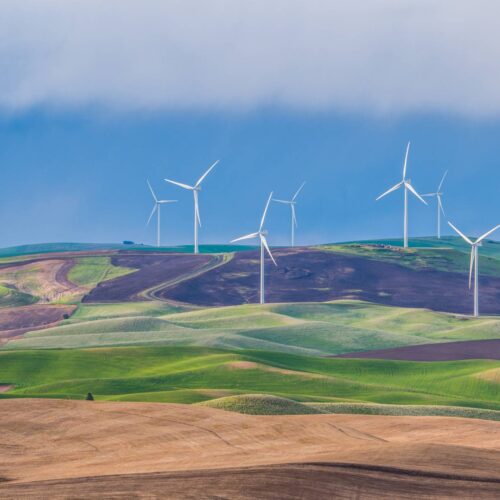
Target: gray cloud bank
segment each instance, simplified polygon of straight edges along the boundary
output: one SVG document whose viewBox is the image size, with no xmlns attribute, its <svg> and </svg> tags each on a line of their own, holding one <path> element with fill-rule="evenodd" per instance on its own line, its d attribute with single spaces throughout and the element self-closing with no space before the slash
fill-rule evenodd
<svg viewBox="0 0 500 500">
<path fill-rule="evenodd" d="M 0 4 L 0 107 L 5 111 L 21 111 L 38 106 L 65 108 L 97 106 L 123 111 L 146 110 L 216 110 L 243 111 L 259 107 L 274 106 L 308 111 L 329 110 L 382 114 L 435 111 L 481 117 L 500 114 L 500 2 L 495 0 L 199 0 L 3 0 Z"/>
</svg>

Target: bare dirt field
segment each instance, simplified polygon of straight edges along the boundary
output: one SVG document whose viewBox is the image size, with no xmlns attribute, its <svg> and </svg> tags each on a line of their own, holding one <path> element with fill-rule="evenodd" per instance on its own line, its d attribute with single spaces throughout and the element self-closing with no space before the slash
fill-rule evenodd
<svg viewBox="0 0 500 500">
<path fill-rule="evenodd" d="M 401 417 L 350 415 L 250 416 L 190 405 L 11 399 L 0 401 L 2 428 L 0 443 L 0 498 L 145 498 L 411 498 L 497 498 L 500 494 L 500 422 L 440 417 Z"/>
<path fill-rule="evenodd" d="M 500 339 L 490 339 L 488 340 L 480 340 L 427 344 L 362 352 L 342 354 L 334 357 L 353 358 L 388 359 L 397 360 L 420 361 L 446 361 L 470 359 L 489 359 L 500 360 Z"/>
<path fill-rule="evenodd" d="M 60 321 L 64 319 L 64 314 L 71 315 L 76 307 L 75 305 L 32 305 L 20 307 L 0 309 L 0 344 L 7 339 L 11 339 L 22 336 L 25 332 L 54 326 Z"/>
<path fill-rule="evenodd" d="M 135 273 L 114 279 L 102 282 L 83 298 L 83 302 L 116 302 L 146 300 L 140 292 L 168 282 L 174 281 L 185 275 L 189 275 L 196 272 L 215 258 L 208 255 L 168 254 L 122 253 L 111 257 L 112 265 L 138 269 Z"/>
<path fill-rule="evenodd" d="M 349 298 L 396 306 L 425 308 L 458 313 L 472 313 L 472 296 L 468 287 L 468 278 L 466 274 L 443 272 L 435 270 L 415 270 L 394 264 L 353 256 L 304 248 L 300 249 L 275 249 L 274 254 L 278 263 L 278 267 L 266 262 L 266 298 L 268 302 L 292 302 L 325 301 L 343 298 Z M 205 306 L 233 305 L 258 301 L 259 279 L 259 255 L 257 251 L 239 252 L 229 263 L 156 294 L 163 298 Z M 500 278 L 481 276 L 481 309 L 484 314 L 500 314 Z"/>
</svg>

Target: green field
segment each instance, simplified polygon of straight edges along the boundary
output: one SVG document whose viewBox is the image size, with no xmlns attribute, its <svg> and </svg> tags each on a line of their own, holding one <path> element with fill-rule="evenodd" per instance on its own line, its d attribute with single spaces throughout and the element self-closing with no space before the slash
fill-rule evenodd
<svg viewBox="0 0 500 500">
<path fill-rule="evenodd" d="M 90 391 L 97 399 L 194 403 L 230 395 L 253 394 L 265 394 L 279 396 L 299 402 L 332 403 L 345 402 L 453 406 L 500 410 L 500 362 L 479 360 L 432 363 L 423 363 L 377 360 L 336 359 L 294 355 L 276 352 L 245 350 L 235 352 L 199 347 L 138 347 L 67 350 L 0 351 L 0 384 L 14 384 L 15 388 L 1 397 L 33 397 L 82 398 Z"/>
<path fill-rule="evenodd" d="M 73 283 L 80 286 L 88 287 L 92 287 L 103 281 L 112 279 L 129 274 L 137 270 L 133 269 L 122 267 L 112 265 L 110 257 L 100 256 L 98 257 L 84 257 L 78 258 L 76 263 L 70 270 L 68 274 L 68 279 Z"/>
<path fill-rule="evenodd" d="M 27 293 L 21 292 L 12 286 L 2 285 L 0 282 L 0 308 L 9 307 L 16 307 L 28 305 L 33 304 L 37 302 L 37 298 Z"/>
<path fill-rule="evenodd" d="M 79 305 L 75 314 L 59 326 L 25 334 L 24 338 L 9 342 L 2 349 L 83 348 L 103 346 L 147 345 L 181 345 L 204 346 L 231 350 L 242 349 L 257 349 L 308 355 L 332 355 L 358 351 L 440 342 L 500 338 L 500 318 L 484 318 L 476 319 L 418 309 L 398 308 L 353 301 L 338 301 L 326 303 L 247 305 L 187 311 L 161 302 L 144 302 L 117 304 Z"/>
<path fill-rule="evenodd" d="M 345 254 L 396 264 L 416 270 L 435 269 L 447 272 L 469 273 L 470 247 L 456 238 L 445 238 L 441 240 L 423 239 L 414 241 L 414 246 L 403 250 L 396 240 L 384 240 L 369 242 L 323 245 L 319 248 L 329 251 Z M 500 244 L 492 242 L 487 242 L 480 248 L 480 274 L 494 276 L 500 276 Z"/>
</svg>

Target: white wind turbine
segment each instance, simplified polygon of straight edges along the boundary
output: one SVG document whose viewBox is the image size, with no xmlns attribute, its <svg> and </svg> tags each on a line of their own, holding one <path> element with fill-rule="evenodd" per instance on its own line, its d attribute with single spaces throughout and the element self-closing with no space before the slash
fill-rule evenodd
<svg viewBox="0 0 500 500">
<path fill-rule="evenodd" d="M 265 303 L 264 285 L 264 263 L 265 257 L 264 248 L 268 253 L 275 266 L 277 265 L 268 245 L 266 238 L 268 231 L 263 229 L 267 212 L 273 193 L 271 192 L 269 196 L 262 216 L 260 225 L 258 231 L 235 239 L 230 242 L 232 243 L 248 239 L 251 239 L 259 237 L 260 241 L 260 303 L 263 304 Z"/>
<path fill-rule="evenodd" d="M 500 225 L 498 225 L 478 238 L 473 242 L 450 222 L 447 223 L 452 227 L 452 229 L 464 239 L 467 243 L 471 245 L 470 270 L 469 275 L 469 290 L 472 285 L 472 276 L 474 272 L 474 317 L 479 317 L 479 293 L 478 282 L 479 278 L 478 271 L 478 247 L 482 245 L 482 241 L 498 229 L 500 228 Z"/>
<path fill-rule="evenodd" d="M 199 179 L 194 186 L 192 186 L 168 179 L 164 179 L 165 181 L 191 191 L 193 192 L 194 200 L 194 253 L 198 255 L 198 226 L 201 227 L 201 223 L 199 209 L 198 193 L 201 189 L 201 183 L 210 172 L 219 162 L 219 159 L 212 164 L 209 168 Z"/>
<path fill-rule="evenodd" d="M 156 195 L 148 179 L 147 182 L 148 185 L 154 200 L 154 205 L 151 213 L 147 222 L 148 226 L 155 212 L 157 213 L 157 247 L 160 247 L 161 242 L 160 235 L 160 230 L 161 214 L 160 216 L 161 209 L 161 205 L 163 204 L 176 202 L 178 200 L 159 200 Z"/>
<path fill-rule="evenodd" d="M 432 193 L 423 194 L 422 197 L 436 197 L 437 205 L 437 238 L 440 239 L 441 237 L 441 212 L 444 217 L 445 214 L 442 202 L 442 197 L 443 193 L 441 190 L 445 179 L 448 172 L 448 169 L 444 174 L 438 187 L 436 192 Z"/>
<path fill-rule="evenodd" d="M 402 187 L 404 188 L 404 248 L 408 248 L 408 191 L 415 195 L 420 201 L 427 205 L 427 203 L 416 191 L 411 184 L 411 179 L 406 179 L 407 166 L 407 162 L 410 145 L 410 142 L 408 142 L 405 155 L 402 180 L 397 184 L 392 187 L 377 198 L 376 197 L 376 202 L 390 193 Z"/>
<path fill-rule="evenodd" d="M 289 205 L 291 209 L 291 246 L 294 247 L 295 245 L 295 227 L 297 227 L 296 211 L 295 208 L 296 203 L 296 199 L 298 195 L 306 183 L 304 181 L 292 198 L 291 200 L 272 199 L 274 201 L 280 203 Z"/>
</svg>

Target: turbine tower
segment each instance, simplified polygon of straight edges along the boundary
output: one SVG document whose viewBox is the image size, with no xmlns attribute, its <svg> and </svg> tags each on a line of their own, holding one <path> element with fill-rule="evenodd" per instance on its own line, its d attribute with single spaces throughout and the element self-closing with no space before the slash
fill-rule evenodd
<svg viewBox="0 0 500 500">
<path fill-rule="evenodd" d="M 201 189 L 201 184 L 206 177 L 210 172 L 219 162 L 219 159 L 212 164 L 209 168 L 199 179 L 194 186 L 192 186 L 168 179 L 164 179 L 165 181 L 191 191 L 193 192 L 194 202 L 194 253 L 197 254 L 199 253 L 198 246 L 198 226 L 202 227 L 201 226 L 201 222 L 199 210 L 199 205 L 198 194 Z"/>
<path fill-rule="evenodd" d="M 156 195 L 148 179 L 147 182 L 148 185 L 154 200 L 154 205 L 151 213 L 147 222 L 148 226 L 155 212 L 157 213 L 157 247 L 160 247 L 161 243 L 160 230 L 161 214 L 160 216 L 161 209 L 161 205 L 163 204 L 176 202 L 178 200 L 159 200 Z"/>
<path fill-rule="evenodd" d="M 456 233 L 460 235 L 467 243 L 471 245 L 470 269 L 469 276 L 469 290 L 472 285 L 472 276 L 474 273 L 474 317 L 479 317 L 479 293 L 478 282 L 479 278 L 478 271 L 478 247 L 482 245 L 482 241 L 498 229 L 500 228 L 500 225 L 498 225 L 478 238 L 473 242 L 450 222 L 448 223 Z"/>
<path fill-rule="evenodd" d="M 407 162 L 410 145 L 410 142 L 408 142 L 406 150 L 403 168 L 403 173 L 402 180 L 397 184 L 392 187 L 377 198 L 376 197 L 376 201 L 381 199 L 390 193 L 402 187 L 404 188 L 404 248 L 408 248 L 408 191 L 415 195 L 420 201 L 427 205 L 427 203 L 416 191 L 411 184 L 411 179 L 406 179 L 407 167 Z"/>
<path fill-rule="evenodd" d="M 445 214 L 442 202 L 442 197 L 443 193 L 441 190 L 445 179 L 448 172 L 448 169 L 444 174 L 438 187 L 436 192 L 432 193 L 423 194 L 422 197 L 436 197 L 437 213 L 437 238 L 440 239 L 441 237 L 441 212 L 444 217 Z"/>
<path fill-rule="evenodd" d="M 265 304 L 264 276 L 264 268 L 265 254 L 264 249 L 266 250 L 275 266 L 277 265 L 268 245 L 266 238 L 268 231 L 263 229 L 267 212 L 273 193 L 271 192 L 269 196 L 263 213 L 258 231 L 232 240 L 231 243 L 248 239 L 259 238 L 260 240 L 260 304 Z"/>
<path fill-rule="evenodd" d="M 292 198 L 291 200 L 272 199 L 274 201 L 280 203 L 289 205 L 291 209 L 291 246 L 294 247 L 295 245 L 295 229 L 297 226 L 296 211 L 295 207 L 296 203 L 296 199 L 298 195 L 306 183 L 304 181 Z"/>
</svg>

